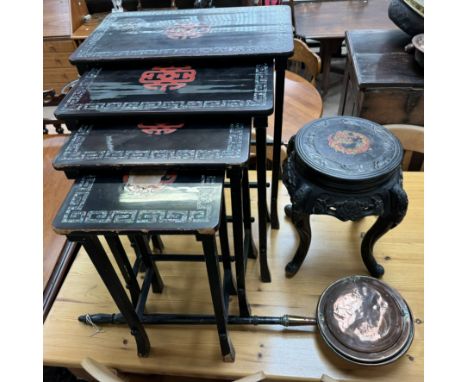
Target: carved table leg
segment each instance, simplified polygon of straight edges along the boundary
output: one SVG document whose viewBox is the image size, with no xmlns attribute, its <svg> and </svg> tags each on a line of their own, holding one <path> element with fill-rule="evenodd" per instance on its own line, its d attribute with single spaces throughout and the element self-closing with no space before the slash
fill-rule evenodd
<svg viewBox="0 0 468 382">
<path fill-rule="evenodd" d="M 310 215 L 306 213 L 295 211 L 293 205 L 292 210 L 292 221 L 295 227 L 300 239 L 299 245 L 293 258 L 287 265 L 285 269 L 286 273 L 286 277 L 292 277 L 296 274 L 303 262 L 307 254 L 310 244 L 311 238 L 310 219 Z"/>
<path fill-rule="evenodd" d="M 407 195 L 399 183 L 389 191 L 389 201 L 386 203 L 384 215 L 380 216 L 365 235 L 361 245 L 361 254 L 363 261 L 372 277 L 381 277 L 384 273 L 384 267 L 378 264 L 373 255 L 373 249 L 376 241 L 391 229 L 398 225 L 406 214 L 408 203 Z"/>
<path fill-rule="evenodd" d="M 295 144 L 295 135 L 289 139 L 287 147 L 287 153 L 288 159 L 292 154 L 294 150 Z M 288 165 L 288 160 L 286 160 L 283 166 L 284 166 L 283 171 L 283 182 L 286 186 L 291 180 L 289 179 L 290 175 L 286 169 Z M 292 213 L 292 204 L 289 204 L 284 207 L 284 211 L 287 218 L 291 219 Z"/>
</svg>

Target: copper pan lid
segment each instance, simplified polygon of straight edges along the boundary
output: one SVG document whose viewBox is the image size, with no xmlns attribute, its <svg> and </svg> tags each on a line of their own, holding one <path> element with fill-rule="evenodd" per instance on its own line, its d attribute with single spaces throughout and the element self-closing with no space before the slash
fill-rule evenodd
<svg viewBox="0 0 468 382">
<path fill-rule="evenodd" d="M 327 288 L 321 296 L 317 308 L 317 320 L 320 333 L 329 347 L 339 355 L 351 362 L 368 365 L 380 365 L 393 362 L 404 354 L 411 344 L 414 334 L 413 319 L 407 304 L 397 292 L 379 280 L 366 276 L 352 276 L 338 280 Z"/>
</svg>

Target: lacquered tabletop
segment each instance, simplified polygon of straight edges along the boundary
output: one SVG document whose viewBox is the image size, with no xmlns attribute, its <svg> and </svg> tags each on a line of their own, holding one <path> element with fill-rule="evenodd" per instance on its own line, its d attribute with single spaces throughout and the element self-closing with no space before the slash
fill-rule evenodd
<svg viewBox="0 0 468 382">
<path fill-rule="evenodd" d="M 390 131 L 380 125 L 361 118 L 345 116 L 323 118 L 312 122 L 302 128 L 295 137 L 295 148 L 299 157 L 306 165 L 319 174 L 342 181 L 366 181 L 391 173 L 400 166 L 403 156 L 403 150 L 399 141 Z"/>
<path fill-rule="evenodd" d="M 118 124 L 113 124 L 109 126 L 97 126 L 87 125 L 83 126 L 73 133 L 56 158 L 53 164 L 56 169 L 75 172 L 86 171 L 90 172 L 99 171 L 145 170 L 152 169 L 187 167 L 194 168 L 219 167 L 223 168 L 247 163 L 249 157 L 251 122 L 203 122 L 163 121 L 159 120 L 152 123 Z"/>
<path fill-rule="evenodd" d="M 191 115 L 196 114 L 200 115 L 213 114 L 221 115 L 232 114 L 248 116 L 261 115 L 270 115 L 273 111 L 273 63 L 264 64 L 236 66 L 198 66 L 194 65 L 172 66 L 150 66 L 139 69 L 123 70 L 115 70 L 93 69 L 84 74 L 60 104 L 55 113 L 58 118 L 65 120 L 70 119 L 126 116 Z"/>
<path fill-rule="evenodd" d="M 166 172 L 161 172 L 144 175 L 128 175 L 108 177 L 85 176 L 78 179 L 72 187 L 55 218 L 53 226 L 58 233 L 67 234 L 74 232 L 106 232 L 111 231 L 119 233 L 129 232 L 154 231 L 176 232 L 180 231 L 193 232 L 214 230 L 219 223 L 221 199 L 224 179 L 223 174 L 211 174 L 193 173 L 189 174 Z"/>
<path fill-rule="evenodd" d="M 290 56 L 293 52 L 293 35 L 291 13 L 289 6 L 262 7 L 247 7 L 215 8 L 111 13 L 73 54 L 69 60 L 74 64 L 82 64 L 109 61 L 121 61 L 165 59 L 231 57 L 264 57 Z"/>
</svg>

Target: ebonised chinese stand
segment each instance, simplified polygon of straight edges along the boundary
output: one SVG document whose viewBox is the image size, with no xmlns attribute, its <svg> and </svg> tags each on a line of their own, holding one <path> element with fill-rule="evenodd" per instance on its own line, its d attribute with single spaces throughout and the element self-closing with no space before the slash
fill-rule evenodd
<svg viewBox="0 0 468 382">
<path fill-rule="evenodd" d="M 334 216 L 342 221 L 356 221 L 366 216 L 377 215 L 377 220 L 365 235 L 361 247 L 361 254 L 365 265 L 373 277 L 383 276 L 384 268 L 374 260 L 373 247 L 378 239 L 401 222 L 407 212 L 408 200 L 406 194 L 402 187 L 402 171 L 401 166 L 403 151 L 400 143 L 396 137 L 381 125 L 357 117 L 331 117 L 317 120 L 306 125 L 288 143 L 288 157 L 283 166 L 283 181 L 288 190 L 292 204 L 286 207 L 286 214 L 291 217 L 300 239 L 300 243 L 293 258 L 286 267 L 286 276 L 291 277 L 297 273 L 307 254 L 311 240 L 310 215 L 314 214 Z"/>
</svg>

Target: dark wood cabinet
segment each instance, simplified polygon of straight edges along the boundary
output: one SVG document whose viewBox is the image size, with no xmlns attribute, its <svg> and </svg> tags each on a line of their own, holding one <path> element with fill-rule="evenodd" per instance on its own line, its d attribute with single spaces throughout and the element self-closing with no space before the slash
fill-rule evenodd
<svg viewBox="0 0 468 382">
<path fill-rule="evenodd" d="M 404 48 L 410 41 L 410 37 L 399 30 L 360 30 L 346 32 L 346 41 L 348 49 L 348 58 L 338 114 L 362 117 L 381 124 L 402 124 L 424 125 L 424 71 L 416 62 L 413 55 L 405 52 Z"/>
<path fill-rule="evenodd" d="M 44 9 L 43 16 L 43 90 L 49 90 L 53 89 L 56 93 L 60 93 L 61 89 L 68 83 L 78 78 L 78 73 L 75 67 L 69 63 L 68 58 L 76 48 L 76 43 L 70 38 L 71 26 L 69 18 L 70 8 L 69 2 L 64 0 L 44 0 L 43 5 Z"/>
</svg>

